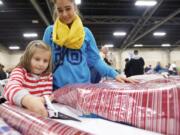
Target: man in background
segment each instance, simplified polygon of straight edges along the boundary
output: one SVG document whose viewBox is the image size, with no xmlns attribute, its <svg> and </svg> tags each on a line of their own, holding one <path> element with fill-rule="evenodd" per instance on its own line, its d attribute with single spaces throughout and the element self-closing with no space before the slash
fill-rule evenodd
<svg viewBox="0 0 180 135">
<path fill-rule="evenodd" d="M 129 73 L 125 76 L 129 77 L 135 75 L 139 75 L 144 74 L 144 67 L 145 63 L 143 58 L 138 55 L 138 50 L 134 50 L 134 53 L 131 59 L 127 62 L 128 66 L 125 67 L 126 72 L 127 72 Z"/>
</svg>

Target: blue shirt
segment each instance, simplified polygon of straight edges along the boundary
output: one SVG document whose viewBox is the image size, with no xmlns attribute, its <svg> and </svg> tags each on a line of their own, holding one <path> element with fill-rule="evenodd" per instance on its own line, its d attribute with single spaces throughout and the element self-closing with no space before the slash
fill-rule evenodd
<svg viewBox="0 0 180 135">
<path fill-rule="evenodd" d="M 114 78 L 118 73 L 112 68 L 105 63 L 101 58 L 99 54 L 99 51 L 97 47 L 96 42 L 93 35 L 89 29 L 85 27 L 84 28 L 85 34 L 85 38 L 82 46 L 81 49 L 71 49 L 59 46 L 54 43 L 53 44 L 52 37 L 53 25 L 47 27 L 44 34 L 43 41 L 51 47 L 52 51 L 53 65 L 54 69 L 53 74 L 53 83 L 54 89 L 60 88 L 61 87 L 67 84 L 81 83 L 85 83 L 90 82 L 90 72 L 89 67 L 92 67 L 96 69 L 101 75 L 102 76 L 108 76 Z"/>
</svg>

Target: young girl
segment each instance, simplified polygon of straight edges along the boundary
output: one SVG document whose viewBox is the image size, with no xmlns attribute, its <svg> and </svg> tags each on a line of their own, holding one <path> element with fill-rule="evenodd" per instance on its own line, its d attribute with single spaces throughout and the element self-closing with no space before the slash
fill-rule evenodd
<svg viewBox="0 0 180 135">
<path fill-rule="evenodd" d="M 54 89 L 61 87 L 68 84 L 79 83 L 85 83 L 90 82 L 91 77 L 89 67 L 92 67 L 102 75 L 100 76 L 108 76 L 113 78 L 121 82 L 136 82 L 129 79 L 121 76 L 113 69 L 109 66 L 100 58 L 98 49 L 93 35 L 90 30 L 86 27 L 84 27 L 80 18 L 78 15 L 78 10 L 74 0 L 54 0 L 55 7 L 57 12 L 57 17 L 54 25 L 48 26 L 44 34 L 43 40 L 49 45 L 51 46 L 52 50 L 54 70 L 53 73 L 53 83 Z"/>
<path fill-rule="evenodd" d="M 5 88 L 3 95 L 9 102 L 16 105 L 25 107 L 26 108 L 43 116 L 47 116 L 48 115 L 46 109 L 44 105 L 44 100 L 43 95 L 50 95 L 51 97 L 52 91 L 52 84 L 51 63 L 51 51 L 50 47 L 46 45 L 43 41 L 39 40 L 36 40 L 29 43 L 22 57 L 21 58 L 19 63 L 16 68 L 12 71 L 8 82 Z"/>
</svg>

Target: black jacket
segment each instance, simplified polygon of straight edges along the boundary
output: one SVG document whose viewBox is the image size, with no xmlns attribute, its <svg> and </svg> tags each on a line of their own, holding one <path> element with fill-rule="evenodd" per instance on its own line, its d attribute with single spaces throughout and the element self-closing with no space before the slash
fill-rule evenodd
<svg viewBox="0 0 180 135">
<path fill-rule="evenodd" d="M 3 71 L 1 71 L 0 74 L 0 80 L 6 79 L 7 77 L 6 73 Z"/>
<path fill-rule="evenodd" d="M 145 65 L 144 60 L 141 56 L 139 59 L 136 59 L 132 58 L 126 63 L 124 73 L 125 71 L 125 75 L 128 77 L 135 75 L 139 75 L 144 74 L 144 63 Z"/>
</svg>

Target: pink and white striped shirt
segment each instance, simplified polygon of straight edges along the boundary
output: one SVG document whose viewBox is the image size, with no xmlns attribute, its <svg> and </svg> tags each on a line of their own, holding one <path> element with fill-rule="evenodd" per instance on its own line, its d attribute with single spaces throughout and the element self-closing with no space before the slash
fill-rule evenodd
<svg viewBox="0 0 180 135">
<path fill-rule="evenodd" d="M 28 73 L 26 69 L 20 67 L 16 67 L 12 72 L 9 79 L 8 78 L 8 82 L 5 87 L 3 95 L 6 99 L 7 100 L 11 102 L 9 103 L 15 104 L 21 106 L 21 101 L 24 96 L 30 94 L 37 96 L 49 95 L 52 94 L 52 74 L 40 75 L 39 76 L 34 74 Z"/>
</svg>

